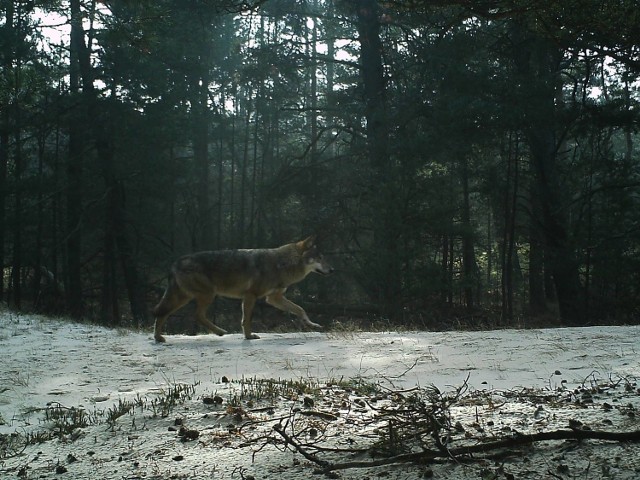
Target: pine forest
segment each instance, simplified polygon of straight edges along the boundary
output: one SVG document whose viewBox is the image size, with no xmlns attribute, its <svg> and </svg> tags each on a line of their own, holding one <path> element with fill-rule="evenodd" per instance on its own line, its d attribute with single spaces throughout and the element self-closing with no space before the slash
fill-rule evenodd
<svg viewBox="0 0 640 480">
<path fill-rule="evenodd" d="M 640 319 L 640 10 L 636 1 L 562 0 L 535 2 L 520 0 L 0 0 L 0 301 L 10 308 L 94 321 L 107 326 L 150 326 L 172 262 L 183 254 L 205 250 L 276 247 L 312 235 L 335 269 L 333 276 L 308 279 L 288 292 L 322 325 L 343 320 L 430 329 L 638 323 Z M 239 305 L 231 303 L 229 325 L 238 330 Z M 219 302 L 211 314 L 224 316 L 226 301 Z"/>
</svg>

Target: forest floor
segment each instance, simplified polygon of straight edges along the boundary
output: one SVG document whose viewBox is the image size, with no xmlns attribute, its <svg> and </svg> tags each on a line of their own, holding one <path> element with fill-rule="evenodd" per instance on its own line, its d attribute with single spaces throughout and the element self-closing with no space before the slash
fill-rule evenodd
<svg viewBox="0 0 640 480">
<path fill-rule="evenodd" d="M 150 331 L 116 330 L 36 316 L 0 312 L 0 478 L 149 479 L 303 479 L 328 477 L 350 479 L 504 479 L 636 478 L 640 477 L 640 392 L 637 380 L 640 375 L 640 326 L 465 332 L 393 332 L 261 333 L 262 339 L 248 342 L 239 335 L 167 336 L 167 344 L 156 344 Z"/>
</svg>

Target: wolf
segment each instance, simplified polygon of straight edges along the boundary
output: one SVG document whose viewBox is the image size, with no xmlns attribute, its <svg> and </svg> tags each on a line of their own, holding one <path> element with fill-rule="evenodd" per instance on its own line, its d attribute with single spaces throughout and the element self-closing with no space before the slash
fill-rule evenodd
<svg viewBox="0 0 640 480">
<path fill-rule="evenodd" d="M 301 241 L 284 245 L 277 248 L 206 251 L 195 253 L 181 257 L 172 266 L 167 287 L 161 300 L 154 309 L 155 323 L 154 339 L 158 342 L 165 342 L 162 331 L 168 316 L 193 299 L 197 302 L 195 316 L 198 323 L 213 333 L 222 336 L 227 332 L 215 325 L 205 317 L 207 309 L 217 296 L 242 299 L 242 327 L 245 338 L 250 340 L 259 338 L 252 330 L 252 313 L 257 299 L 264 298 L 271 305 L 279 309 L 297 315 L 299 326 L 317 329 L 323 328 L 310 320 L 304 309 L 287 299 L 284 295 L 289 286 L 301 281 L 310 273 L 329 274 L 334 271 L 318 250 L 314 235 Z"/>
</svg>

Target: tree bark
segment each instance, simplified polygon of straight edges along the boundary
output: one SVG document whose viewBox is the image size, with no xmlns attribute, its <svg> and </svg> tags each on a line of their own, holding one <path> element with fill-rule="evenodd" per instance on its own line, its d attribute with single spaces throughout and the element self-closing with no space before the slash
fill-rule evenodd
<svg viewBox="0 0 640 480">
<path fill-rule="evenodd" d="M 373 270 L 376 278 L 371 286 L 374 296 L 383 304 L 388 315 L 395 318 L 400 312 L 402 288 L 401 283 L 401 263 L 397 242 L 401 227 L 397 210 L 397 184 L 389 153 L 389 130 L 386 103 L 386 84 L 382 60 L 383 50 L 380 34 L 380 10 L 376 0 L 359 0 L 353 3 L 357 13 L 360 54 L 361 77 L 364 87 L 367 145 L 368 158 L 372 170 L 371 187 L 372 197 L 373 257 L 374 261 Z"/>
<path fill-rule="evenodd" d="M 197 215 L 200 231 L 196 241 L 195 250 L 213 249 L 213 231 L 212 212 L 210 198 L 210 182 L 209 155 L 208 151 L 209 143 L 208 87 L 209 82 L 208 67 L 205 59 L 201 58 L 201 72 L 192 80 L 193 96 L 191 118 L 192 122 L 194 163 L 196 175 L 195 179 L 197 195 Z"/>
<path fill-rule="evenodd" d="M 23 221 L 22 217 L 23 213 L 23 195 L 22 188 L 24 164 L 22 156 L 21 109 L 18 99 L 21 80 L 20 75 L 21 64 L 19 57 L 16 61 L 14 80 L 15 96 L 14 104 L 12 109 L 14 125 L 13 133 L 14 139 L 14 163 L 13 167 L 15 189 L 14 198 L 14 218 L 12 223 L 13 231 L 13 248 L 11 278 L 12 289 L 11 296 L 11 303 L 17 309 L 22 308 L 22 277 Z"/>
<path fill-rule="evenodd" d="M 526 31 L 522 25 L 514 24 L 514 58 L 516 67 L 529 91 L 521 93 L 531 101 L 527 108 L 525 132 L 530 150 L 536 186 L 534 193 L 538 195 L 542 215 L 541 222 L 547 255 L 557 297 L 560 316 L 569 325 L 580 325 L 585 323 L 584 305 L 579 277 L 579 266 L 568 230 L 568 223 L 563 211 L 562 189 L 557 171 L 556 110 L 555 104 L 562 53 L 548 41 Z"/>
<path fill-rule="evenodd" d="M 449 249 L 450 238 L 448 234 L 443 234 L 441 240 L 441 283 L 440 294 L 442 303 L 451 306 L 452 302 L 452 278 L 449 267 L 450 263 L 449 257 L 450 247 Z"/>
<path fill-rule="evenodd" d="M 462 223 L 462 244 L 463 266 L 463 284 L 464 300 L 466 308 L 473 308 L 476 301 L 473 291 L 477 281 L 477 268 L 474 245 L 475 237 L 471 221 L 469 189 L 468 159 L 463 154 L 461 176 L 463 191 L 462 213 L 461 217 Z"/>
<path fill-rule="evenodd" d="M 245 244 L 246 240 L 246 202 L 247 180 L 247 170 L 249 159 L 250 127 L 250 121 L 251 115 L 249 110 L 252 102 L 249 87 L 247 87 L 247 96 L 245 99 L 245 108 L 244 113 L 245 117 L 244 134 L 244 145 L 243 152 L 241 157 L 240 174 L 238 228 L 237 238 L 238 246 L 242 247 L 249 246 Z"/>
<path fill-rule="evenodd" d="M 66 307 L 69 314 L 75 318 L 80 318 L 84 312 L 81 273 L 82 239 L 83 164 L 84 145 L 83 141 L 86 112 L 83 108 L 78 108 L 71 119 L 69 130 L 68 157 L 66 168 L 67 180 L 66 204 L 67 209 L 66 236 L 66 271 L 64 276 L 66 297 Z M 80 53 L 84 39 L 84 35 L 79 0 L 70 0 L 71 18 L 70 67 L 70 92 L 73 97 L 80 97 Z"/>
<path fill-rule="evenodd" d="M 552 130 L 542 126 L 536 126 L 529 131 L 529 142 L 536 171 L 536 177 L 541 204 L 545 243 L 545 250 L 548 254 L 555 290 L 557 297 L 560 316 L 569 325 L 583 325 L 585 320 L 584 304 L 582 300 L 582 290 L 579 279 L 579 269 L 574 249 L 567 231 L 567 222 L 561 211 L 560 187 L 557 181 L 555 169 L 555 137 Z"/>
<path fill-rule="evenodd" d="M 11 116 L 9 110 L 9 102 L 2 104 L 0 120 L 0 302 L 5 300 L 4 275 L 6 262 L 5 257 L 6 221 L 6 215 L 7 177 L 9 157 L 9 147 L 11 128 Z M 6 41 L 2 52 L 2 70 L 1 74 L 4 81 L 8 84 L 8 76 L 12 70 L 13 64 L 14 51 L 12 42 Z M 13 2 L 9 1 L 5 11 L 5 22 L 2 28 L 1 32 L 4 38 L 9 39 L 13 38 L 14 9 Z"/>
</svg>

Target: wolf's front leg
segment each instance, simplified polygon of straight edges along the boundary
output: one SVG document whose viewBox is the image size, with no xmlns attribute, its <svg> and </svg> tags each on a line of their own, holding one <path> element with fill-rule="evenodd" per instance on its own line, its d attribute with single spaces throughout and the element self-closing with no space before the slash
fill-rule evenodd
<svg viewBox="0 0 640 480">
<path fill-rule="evenodd" d="M 322 330 L 323 328 L 321 325 L 311 321 L 308 317 L 306 313 L 305 313 L 303 318 L 299 319 L 302 324 L 302 325 L 313 329 Z"/>
<path fill-rule="evenodd" d="M 311 321 L 303 308 L 286 298 L 283 293 L 277 293 L 267 296 L 266 299 L 267 303 L 277 308 L 286 312 L 293 313 L 298 318 L 298 322 L 301 327 L 306 327 L 316 329 L 320 329 L 324 328 L 320 325 Z"/>
<path fill-rule="evenodd" d="M 256 296 L 248 294 L 244 296 L 242 304 L 242 327 L 244 335 L 247 340 L 259 339 L 259 336 L 251 332 L 252 324 L 252 314 L 256 301 Z"/>
</svg>

